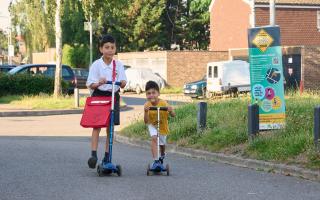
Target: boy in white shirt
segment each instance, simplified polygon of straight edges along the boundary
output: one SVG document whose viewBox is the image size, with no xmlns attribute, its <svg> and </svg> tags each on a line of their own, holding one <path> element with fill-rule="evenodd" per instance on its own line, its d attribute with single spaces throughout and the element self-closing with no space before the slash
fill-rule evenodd
<svg viewBox="0 0 320 200">
<path fill-rule="evenodd" d="M 89 89 L 93 91 L 92 96 L 112 96 L 112 85 L 106 85 L 107 81 L 112 81 L 113 63 L 113 57 L 116 52 L 116 43 L 114 37 L 107 35 L 103 36 L 99 43 L 99 49 L 102 55 L 101 59 L 98 59 L 91 65 L 86 85 Z M 115 85 L 115 96 L 116 100 L 114 114 L 114 124 L 119 126 L 120 122 L 120 97 L 119 92 L 120 88 L 124 88 L 126 84 L 127 80 L 123 64 L 120 61 L 116 60 L 116 82 L 121 82 L 120 86 Z M 92 132 L 91 149 L 91 156 L 88 161 L 89 168 L 95 168 L 98 159 L 97 156 L 97 151 L 100 129 L 101 128 L 93 128 Z M 109 162 L 109 145 L 108 141 L 110 136 L 108 127 L 107 130 L 107 140 L 105 150 L 105 156 L 102 162 Z"/>
</svg>

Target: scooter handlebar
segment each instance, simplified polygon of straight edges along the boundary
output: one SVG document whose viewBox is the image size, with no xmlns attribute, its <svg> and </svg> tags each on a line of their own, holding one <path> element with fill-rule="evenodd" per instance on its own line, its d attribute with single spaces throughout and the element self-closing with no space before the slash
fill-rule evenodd
<svg viewBox="0 0 320 200">
<path fill-rule="evenodd" d="M 160 107 L 153 106 L 149 107 L 149 110 L 157 110 L 159 107 L 161 111 L 168 111 L 168 107 Z"/>
<path fill-rule="evenodd" d="M 107 81 L 106 84 L 108 84 L 112 85 L 113 84 L 112 81 Z M 121 84 L 121 82 L 115 82 L 115 86 L 116 85 L 120 86 Z"/>
</svg>

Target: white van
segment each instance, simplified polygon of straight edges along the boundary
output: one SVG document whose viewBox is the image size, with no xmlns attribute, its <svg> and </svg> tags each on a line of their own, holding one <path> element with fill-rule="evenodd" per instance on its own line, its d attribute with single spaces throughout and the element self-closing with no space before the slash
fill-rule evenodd
<svg viewBox="0 0 320 200">
<path fill-rule="evenodd" d="M 236 94 L 239 92 L 248 92 L 251 90 L 250 85 L 250 78 L 249 63 L 245 61 L 237 60 L 233 61 L 229 61 L 211 62 L 207 64 L 207 92 L 206 96 L 211 97 L 215 94 L 221 94 L 230 92 Z"/>
</svg>

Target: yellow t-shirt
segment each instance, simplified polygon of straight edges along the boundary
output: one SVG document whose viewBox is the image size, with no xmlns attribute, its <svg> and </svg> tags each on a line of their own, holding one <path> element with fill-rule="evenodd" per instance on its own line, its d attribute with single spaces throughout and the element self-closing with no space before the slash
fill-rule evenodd
<svg viewBox="0 0 320 200">
<path fill-rule="evenodd" d="M 160 111 L 160 134 L 162 135 L 166 135 L 169 133 L 168 120 L 169 112 L 167 111 Z M 148 118 L 149 118 L 148 124 L 152 124 L 156 129 L 158 125 L 157 118 L 157 110 L 149 110 L 148 114 Z M 145 104 L 145 106 L 147 106 L 168 107 L 169 105 L 167 102 L 161 99 L 159 99 L 159 101 L 157 105 L 152 105 L 151 102 L 147 101 Z"/>
</svg>

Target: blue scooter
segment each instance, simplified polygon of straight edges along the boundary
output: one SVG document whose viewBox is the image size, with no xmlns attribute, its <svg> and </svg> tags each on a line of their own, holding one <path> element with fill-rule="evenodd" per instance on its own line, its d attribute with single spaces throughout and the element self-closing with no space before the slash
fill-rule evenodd
<svg viewBox="0 0 320 200">
<path fill-rule="evenodd" d="M 109 175 L 113 173 L 115 173 L 119 176 L 123 175 L 122 174 L 122 170 L 121 165 L 116 165 L 112 163 L 112 149 L 113 143 L 114 125 L 114 86 L 116 85 L 120 85 L 121 83 L 119 82 L 109 81 L 108 80 L 106 84 L 108 84 L 112 85 L 112 99 L 110 117 L 109 132 L 110 136 L 109 141 L 109 156 L 108 161 L 110 162 L 105 162 L 103 161 L 98 165 L 97 170 L 98 176 Z"/>
<path fill-rule="evenodd" d="M 165 166 L 160 162 L 158 162 L 151 166 L 152 165 L 148 164 L 147 169 L 147 176 L 149 176 L 152 174 L 161 174 L 164 172 L 166 172 L 167 177 L 168 176 L 170 175 L 169 164 L 165 164 L 167 165 Z M 168 111 L 168 107 L 155 107 L 153 106 L 148 109 L 150 110 L 157 110 L 157 157 L 160 158 L 160 121 L 160 111 Z"/>
</svg>

